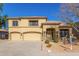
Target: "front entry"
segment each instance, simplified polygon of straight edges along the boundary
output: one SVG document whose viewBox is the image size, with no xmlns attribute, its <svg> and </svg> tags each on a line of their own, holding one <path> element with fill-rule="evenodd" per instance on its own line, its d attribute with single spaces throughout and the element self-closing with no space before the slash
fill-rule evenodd
<svg viewBox="0 0 79 59">
<path fill-rule="evenodd" d="M 47 39 L 53 41 L 57 40 L 56 39 L 56 35 L 55 30 L 54 28 L 49 28 L 46 30 L 47 34 L 46 32 L 47 36 Z"/>
</svg>

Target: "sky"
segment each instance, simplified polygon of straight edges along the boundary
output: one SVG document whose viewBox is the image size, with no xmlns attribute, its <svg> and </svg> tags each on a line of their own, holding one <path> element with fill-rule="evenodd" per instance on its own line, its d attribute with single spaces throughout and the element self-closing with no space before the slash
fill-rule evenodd
<svg viewBox="0 0 79 59">
<path fill-rule="evenodd" d="M 23 16 L 47 16 L 49 21 L 51 20 L 60 21 L 62 20 L 60 19 L 58 18 L 60 17 L 57 17 L 60 13 L 59 14 L 60 10 L 60 4 L 56 3 L 58 4 L 54 3 L 8 3 L 6 4 L 5 2 L 4 7 L 4 14 L 9 16 L 10 17 Z"/>
</svg>

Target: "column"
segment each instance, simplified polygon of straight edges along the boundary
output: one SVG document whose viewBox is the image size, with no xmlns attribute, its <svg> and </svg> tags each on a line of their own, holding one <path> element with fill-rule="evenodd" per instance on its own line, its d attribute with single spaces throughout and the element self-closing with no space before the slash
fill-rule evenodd
<svg viewBox="0 0 79 59">
<path fill-rule="evenodd" d="M 70 28 L 69 31 L 69 35 L 73 34 L 72 33 L 72 28 Z"/>
<path fill-rule="evenodd" d="M 43 31 L 43 39 L 46 40 L 46 31 Z"/>
<path fill-rule="evenodd" d="M 11 40 L 11 33 L 9 32 L 8 36 L 9 34 L 9 38 L 7 39 Z"/>
<path fill-rule="evenodd" d="M 59 40 L 59 28 L 56 28 L 56 38 L 58 42 Z"/>
</svg>

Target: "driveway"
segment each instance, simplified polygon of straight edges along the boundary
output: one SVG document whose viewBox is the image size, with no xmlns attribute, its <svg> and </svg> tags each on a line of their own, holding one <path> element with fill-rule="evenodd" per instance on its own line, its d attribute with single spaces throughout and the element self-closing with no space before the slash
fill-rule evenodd
<svg viewBox="0 0 79 59">
<path fill-rule="evenodd" d="M 19 41 L 15 40 L 16 41 L 9 40 L 11 41 L 7 40 L 1 40 L 0 43 L 0 55 L 3 56 L 37 56 L 48 55 L 48 54 L 46 50 L 41 50 L 41 41 L 26 41 L 28 40 L 23 41 Z"/>
<path fill-rule="evenodd" d="M 26 40 L 22 41 L 24 40 L 18 40 L 20 41 L 14 40 L 15 41 L 11 40 L 0 40 L 0 56 L 53 56 L 53 55 L 55 56 L 59 55 L 57 56 L 62 55 L 66 56 L 69 55 L 67 56 L 72 55 L 70 56 L 74 55 L 72 56 L 79 55 L 79 45 L 73 46 L 73 50 L 71 51 L 70 49 L 64 50 L 65 48 L 69 48 L 70 44 L 69 46 L 66 46 L 68 45 L 64 46 L 60 43 L 52 43 L 52 47 L 51 47 L 49 52 L 48 53 L 48 48 L 46 48 L 44 43 L 41 43 L 41 41 L 30 41 Z"/>
</svg>

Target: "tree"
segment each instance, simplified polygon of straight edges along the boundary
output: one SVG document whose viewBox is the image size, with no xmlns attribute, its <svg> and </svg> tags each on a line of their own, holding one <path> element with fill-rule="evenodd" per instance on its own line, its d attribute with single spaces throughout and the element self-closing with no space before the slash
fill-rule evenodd
<svg viewBox="0 0 79 59">
<path fill-rule="evenodd" d="M 61 4 L 60 8 L 61 14 L 61 16 L 59 17 L 63 18 L 66 23 L 70 25 L 78 32 L 79 32 L 79 29 L 75 27 L 79 27 L 79 25 L 78 25 L 73 21 L 75 20 L 76 22 L 79 18 L 79 4 L 77 3 L 72 4 L 74 3 L 64 3 L 66 4 Z"/>
<path fill-rule="evenodd" d="M 1 30 L 3 26 L 4 29 L 6 29 L 7 19 L 8 16 L 7 15 L 3 15 L 3 5 L 4 4 L 0 3 L 0 28 Z"/>
<path fill-rule="evenodd" d="M 3 9 L 3 5 L 4 4 L 0 3 L 0 30 L 2 27 L 2 15 Z"/>
<path fill-rule="evenodd" d="M 7 23 L 8 18 L 7 17 L 9 16 L 5 15 L 4 15 L 2 19 L 2 25 L 4 28 L 4 29 L 8 28 L 6 26 L 8 25 L 6 25 Z"/>
</svg>

